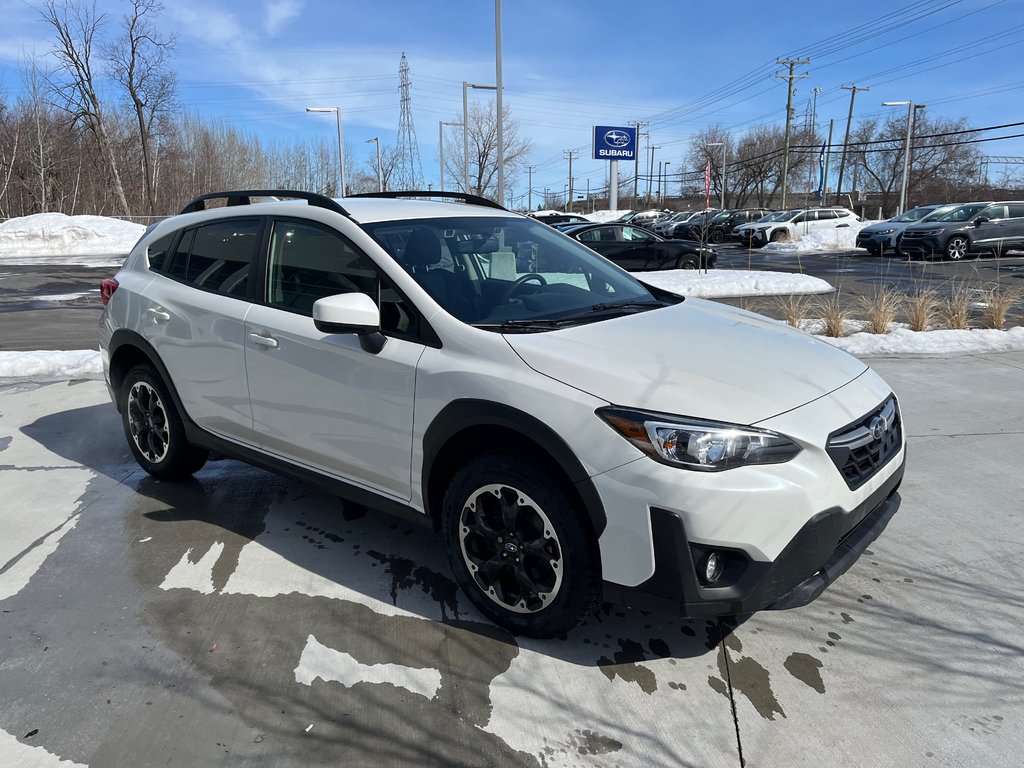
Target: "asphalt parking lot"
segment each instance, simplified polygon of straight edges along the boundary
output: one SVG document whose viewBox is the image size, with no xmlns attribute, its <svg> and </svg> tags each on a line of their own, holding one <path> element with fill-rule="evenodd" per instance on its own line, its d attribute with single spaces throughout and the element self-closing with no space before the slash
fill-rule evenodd
<svg viewBox="0 0 1024 768">
<path fill-rule="evenodd" d="M 143 474 L 129 457 L 116 413 L 100 381 L 10 385 L 0 388 L 0 463 L 6 500 L 0 563 L 0 764 L 22 766 L 514 766 L 1018 766 L 1024 745 L 1024 586 L 1021 454 L 1024 449 L 1024 406 L 1019 398 L 1024 352 L 988 356 L 876 360 L 875 365 L 902 399 L 911 455 L 900 512 L 865 556 L 815 603 L 794 611 L 757 614 L 742 621 L 693 621 L 606 608 L 585 626 L 549 642 L 515 638 L 485 622 L 457 592 L 434 534 L 365 510 L 349 508 L 307 486 L 227 460 L 212 462 L 188 484 L 157 483 Z"/>
</svg>

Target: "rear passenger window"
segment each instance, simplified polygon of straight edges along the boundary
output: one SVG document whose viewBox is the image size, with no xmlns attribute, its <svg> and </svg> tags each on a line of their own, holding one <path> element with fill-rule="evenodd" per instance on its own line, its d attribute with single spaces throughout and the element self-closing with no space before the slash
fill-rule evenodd
<svg viewBox="0 0 1024 768">
<path fill-rule="evenodd" d="M 204 290 L 242 298 L 247 295 L 248 272 L 259 242 L 261 223 L 258 219 L 233 219 L 209 224 L 187 231 L 176 249 L 166 273 L 170 276 Z"/>
<path fill-rule="evenodd" d="M 1007 206 L 1008 210 L 1007 218 L 1024 218 L 1024 203 L 1012 203 Z"/>
<path fill-rule="evenodd" d="M 173 240 L 177 233 L 170 234 L 151 243 L 147 248 L 147 255 L 149 268 L 154 271 L 161 271 L 166 260 Z"/>
</svg>

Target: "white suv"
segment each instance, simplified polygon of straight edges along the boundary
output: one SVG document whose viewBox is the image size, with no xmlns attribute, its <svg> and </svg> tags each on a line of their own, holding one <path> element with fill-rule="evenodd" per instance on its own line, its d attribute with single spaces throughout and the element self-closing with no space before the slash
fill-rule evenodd
<svg viewBox="0 0 1024 768">
<path fill-rule="evenodd" d="M 764 217 L 756 222 L 741 225 L 733 230 L 733 236 L 750 246 L 759 247 L 771 242 L 791 242 L 810 232 L 825 229 L 846 228 L 859 221 L 859 217 L 850 209 L 835 207 L 781 211 Z"/>
<path fill-rule="evenodd" d="M 890 388 L 860 361 L 783 324 L 724 305 L 670 294 L 642 283 L 574 240 L 536 221 L 467 195 L 453 203 L 372 195 L 334 200 L 305 192 L 245 191 L 203 196 L 145 233 L 114 279 L 104 280 L 100 338 L 106 378 L 133 454 L 144 469 L 160 479 L 184 478 L 202 467 L 209 449 L 322 485 L 344 498 L 441 528 L 452 568 L 461 587 L 479 609 L 512 632 L 541 636 L 559 635 L 587 616 L 602 598 L 699 617 L 805 605 L 850 566 L 897 512 L 905 452 L 900 410 Z M 215 198 L 226 198 L 229 206 L 203 210 Z M 298 200 L 256 202 L 272 195 Z"/>
</svg>

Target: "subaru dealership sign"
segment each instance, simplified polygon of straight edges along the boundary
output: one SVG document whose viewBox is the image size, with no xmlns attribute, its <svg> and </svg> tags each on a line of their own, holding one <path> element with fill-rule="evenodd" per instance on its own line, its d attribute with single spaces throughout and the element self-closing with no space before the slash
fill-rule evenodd
<svg viewBox="0 0 1024 768">
<path fill-rule="evenodd" d="M 593 141 L 593 158 L 601 160 L 634 160 L 636 155 L 637 134 L 636 127 L 595 126 Z"/>
</svg>

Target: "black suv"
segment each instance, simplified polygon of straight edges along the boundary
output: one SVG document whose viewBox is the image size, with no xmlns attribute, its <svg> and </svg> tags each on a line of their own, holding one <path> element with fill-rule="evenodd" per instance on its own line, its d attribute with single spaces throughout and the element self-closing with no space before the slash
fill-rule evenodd
<svg viewBox="0 0 1024 768">
<path fill-rule="evenodd" d="M 709 218 L 701 217 L 677 228 L 673 236 L 677 238 L 718 244 L 726 240 L 734 228 L 745 223 L 756 221 L 772 211 L 762 208 L 736 209 L 720 211 Z"/>
<path fill-rule="evenodd" d="M 928 222 L 911 225 L 904 230 L 897 245 L 897 250 L 901 255 L 929 257 L 939 255 L 949 260 L 961 260 L 969 256 L 984 252 L 999 256 L 1009 250 L 1024 250 L 1024 201 L 987 202 L 981 201 L 962 205 Z"/>
</svg>

